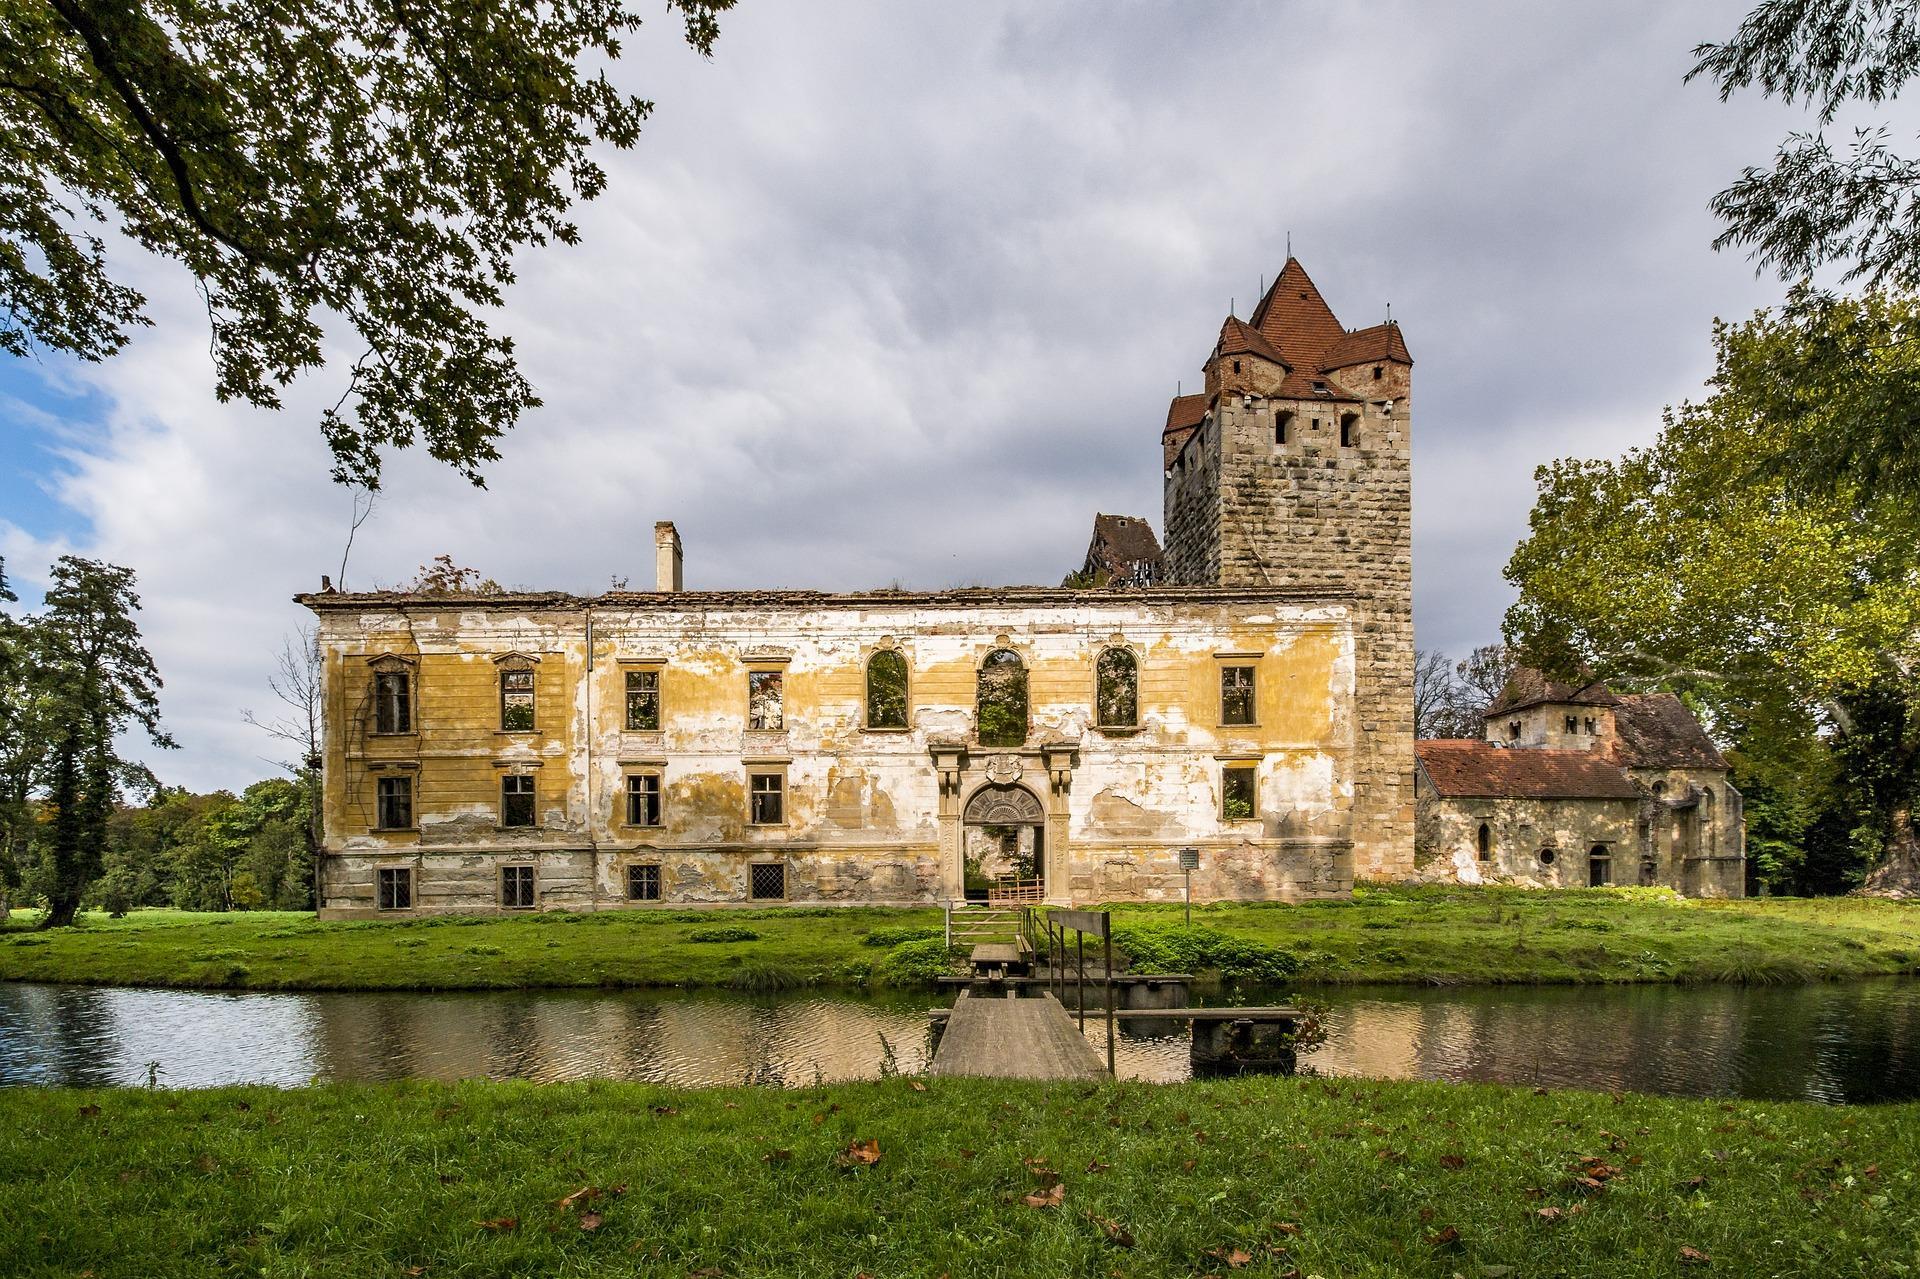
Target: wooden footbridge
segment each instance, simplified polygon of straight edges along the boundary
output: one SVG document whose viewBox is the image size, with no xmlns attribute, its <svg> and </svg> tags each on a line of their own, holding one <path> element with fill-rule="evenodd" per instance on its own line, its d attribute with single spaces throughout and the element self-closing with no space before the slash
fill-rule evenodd
<svg viewBox="0 0 1920 1279">
<path fill-rule="evenodd" d="M 1023 909 L 971 912 L 957 928 L 949 910 L 948 941 L 972 940 L 972 977 L 951 979 L 964 985 L 951 1009 L 933 1009 L 929 1015 L 938 1038 L 929 1073 L 934 1075 L 1046 1080 L 1090 1080 L 1114 1075 L 1117 1024 L 1122 1020 L 1185 1021 L 1192 1029 L 1195 1072 L 1209 1065 L 1292 1067 L 1291 1033 L 1303 1014 L 1297 1008 L 1187 1008 L 1190 977 L 1185 974 L 1116 974 L 1109 912 Z M 1085 1032 L 1090 993 L 1098 1004 L 1093 1013 L 1105 1021 L 1105 1060 Z M 1088 981 L 1087 942 L 1096 943 L 1094 981 Z M 1161 1006 L 1121 1008 L 1131 994 Z M 1045 976 L 1032 973 L 1040 957 L 1045 959 Z"/>
</svg>

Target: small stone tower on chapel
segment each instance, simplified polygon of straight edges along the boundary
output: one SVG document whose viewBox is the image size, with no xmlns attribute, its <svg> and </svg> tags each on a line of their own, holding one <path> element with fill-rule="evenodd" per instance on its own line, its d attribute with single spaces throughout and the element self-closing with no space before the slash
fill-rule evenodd
<svg viewBox="0 0 1920 1279">
<path fill-rule="evenodd" d="M 1411 573 L 1410 356 L 1399 327 L 1390 321 L 1357 331 L 1344 328 L 1298 261 L 1291 257 L 1247 321 L 1229 316 L 1204 366 L 1204 391 L 1174 398 L 1163 430 L 1165 575 L 1169 585 L 1284 586 L 1344 593 L 1354 598 L 1357 684 L 1352 834 L 1356 877 L 1393 877 L 1413 871 L 1413 647 Z"/>
</svg>

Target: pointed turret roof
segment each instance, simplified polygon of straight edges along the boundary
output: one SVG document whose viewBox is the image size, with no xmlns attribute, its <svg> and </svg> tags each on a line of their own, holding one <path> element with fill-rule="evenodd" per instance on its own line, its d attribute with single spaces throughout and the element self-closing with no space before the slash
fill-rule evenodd
<svg viewBox="0 0 1920 1279">
<path fill-rule="evenodd" d="M 1270 340 L 1257 329 L 1235 317 L 1229 316 L 1224 324 L 1214 352 L 1215 357 L 1242 354 L 1253 354 L 1283 367 L 1288 367 L 1288 362 Z"/>
<path fill-rule="evenodd" d="M 1286 357 L 1283 362 L 1295 369 L 1320 370 L 1329 351 L 1348 335 L 1299 261 L 1291 255 L 1252 315 L 1250 323 Z"/>
</svg>

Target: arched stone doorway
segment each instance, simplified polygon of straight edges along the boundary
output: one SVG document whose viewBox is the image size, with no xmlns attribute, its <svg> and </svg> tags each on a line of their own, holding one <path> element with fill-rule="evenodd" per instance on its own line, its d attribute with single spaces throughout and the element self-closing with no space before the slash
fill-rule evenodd
<svg viewBox="0 0 1920 1279">
<path fill-rule="evenodd" d="M 992 885 L 1017 885 L 1017 894 L 1040 899 L 1045 890 L 1047 812 L 1044 803 L 1025 786 L 1011 783 L 987 783 L 976 790 L 962 809 L 962 849 L 966 896 L 989 897 Z"/>
</svg>

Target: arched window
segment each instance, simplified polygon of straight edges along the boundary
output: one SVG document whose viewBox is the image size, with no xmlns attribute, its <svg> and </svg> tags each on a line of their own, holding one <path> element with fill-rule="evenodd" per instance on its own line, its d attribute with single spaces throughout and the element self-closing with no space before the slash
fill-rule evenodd
<svg viewBox="0 0 1920 1279">
<path fill-rule="evenodd" d="M 1358 436 L 1359 414 L 1352 412 L 1342 413 L 1340 420 L 1340 439 L 1342 447 L 1356 447 L 1358 443 Z"/>
<path fill-rule="evenodd" d="M 1096 709 L 1098 726 L 1104 728 L 1130 728 L 1138 726 L 1138 676 L 1137 663 L 1132 653 L 1122 647 L 1107 648 L 1098 659 L 1096 671 Z"/>
<path fill-rule="evenodd" d="M 977 697 L 977 733 L 982 746 L 1020 746 L 1025 744 L 1028 727 L 1028 688 L 1027 673 L 1018 655 L 1007 649 L 997 649 L 987 655 L 979 671 Z"/>
<path fill-rule="evenodd" d="M 871 656 L 867 669 L 867 727 L 871 729 L 904 729 L 908 727 L 908 669 L 906 659 L 900 652 L 890 649 L 880 649 Z"/>
<path fill-rule="evenodd" d="M 1492 847 L 1492 834 L 1489 824 L 1481 823 L 1478 828 L 1477 837 L 1477 848 L 1479 860 L 1489 860 Z"/>
</svg>

